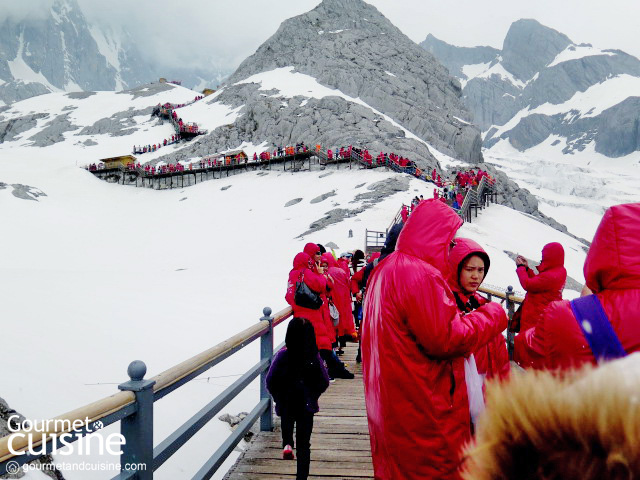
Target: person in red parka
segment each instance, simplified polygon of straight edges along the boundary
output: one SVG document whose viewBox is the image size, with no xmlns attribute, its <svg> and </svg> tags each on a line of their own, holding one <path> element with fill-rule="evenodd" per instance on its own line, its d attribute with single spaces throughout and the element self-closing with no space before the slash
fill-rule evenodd
<svg viewBox="0 0 640 480">
<path fill-rule="evenodd" d="M 405 223 L 407 221 L 409 214 L 407 206 L 403 204 L 402 208 L 401 213 L 402 222 Z"/>
<path fill-rule="evenodd" d="M 287 302 L 292 306 L 294 317 L 306 318 L 312 323 L 316 336 L 317 347 L 319 351 L 328 350 L 332 350 L 332 336 L 327 330 L 325 321 L 321 309 L 315 310 L 306 308 L 299 306 L 295 303 L 295 293 L 296 283 L 302 279 L 310 289 L 319 294 L 323 294 L 326 289 L 326 280 L 324 276 L 316 271 L 315 265 L 307 253 L 301 252 L 296 255 L 293 261 L 293 268 L 289 274 L 288 286 L 285 298 Z"/>
<path fill-rule="evenodd" d="M 337 335 L 340 342 L 340 348 L 346 345 L 346 337 L 353 339 L 357 338 L 352 309 L 351 304 L 351 299 L 350 280 L 348 275 L 339 265 L 331 253 L 328 252 L 322 255 L 322 260 L 327 262 L 329 267 L 328 272 L 333 280 L 333 287 L 331 294 L 333 302 L 339 313 L 339 323 L 337 327 Z"/>
<path fill-rule="evenodd" d="M 449 284 L 454 295 L 459 312 L 463 315 L 471 312 L 488 302 L 487 300 L 476 292 L 485 278 L 490 266 L 490 260 L 488 255 L 481 246 L 471 239 L 459 237 L 455 239 L 456 244 L 449 253 Z M 490 342 L 474 351 L 474 355 L 478 373 L 488 379 L 497 378 L 505 378 L 509 375 L 510 369 L 509 358 L 505 340 L 502 334 L 498 334 Z"/>
<path fill-rule="evenodd" d="M 533 367 L 540 362 L 540 352 L 530 348 L 531 344 L 527 343 L 525 339 L 527 330 L 534 328 L 542 317 L 546 308 L 551 302 L 562 299 L 562 293 L 566 281 L 567 273 L 564 267 L 564 250 L 561 244 L 556 242 L 545 245 L 542 251 L 542 261 L 537 268 L 539 272 L 537 275 L 529 268 L 527 260 L 521 256 L 516 257 L 517 272 L 521 285 L 527 292 L 522 307 L 522 312 L 520 324 L 520 334 L 516 337 L 514 347 L 514 360 L 524 368 Z"/>
<path fill-rule="evenodd" d="M 587 255 L 584 266 L 584 274 L 587 287 L 594 292 L 603 307 L 604 311 L 627 354 L 640 351 L 640 323 L 637 318 L 640 307 L 640 203 L 611 206 L 603 216 Z M 540 359 L 534 366 L 551 369 L 567 369 L 580 366 L 586 363 L 596 364 L 596 360 L 574 315 L 568 301 L 553 301 L 546 310 L 537 327 L 528 331 L 522 342 L 539 354 Z"/>
<path fill-rule="evenodd" d="M 395 250 L 374 269 L 368 282 L 362 337 L 363 378 L 375 479 L 383 480 L 460 479 L 460 450 L 470 438 L 470 415 L 464 369 L 464 358 L 492 339 L 507 327 L 506 314 L 500 305 L 490 302 L 464 316 L 459 315 L 453 294 L 445 279 L 448 275 L 448 257 L 450 245 L 462 221 L 449 207 L 431 198 L 417 207 L 400 233 Z"/>
</svg>

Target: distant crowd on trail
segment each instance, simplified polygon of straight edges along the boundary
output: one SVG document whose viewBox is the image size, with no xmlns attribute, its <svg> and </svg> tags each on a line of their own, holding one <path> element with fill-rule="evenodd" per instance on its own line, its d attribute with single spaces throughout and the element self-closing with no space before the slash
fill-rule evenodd
<svg viewBox="0 0 640 480">
<path fill-rule="evenodd" d="M 176 129 L 176 134 L 164 139 L 156 144 L 149 144 L 145 146 L 133 146 L 133 154 L 139 155 L 154 152 L 162 147 L 174 144 L 180 141 L 182 133 L 198 133 L 199 129 L 198 125 L 194 123 L 185 123 L 174 110 L 190 105 L 206 97 L 203 95 L 197 95 L 192 101 L 178 104 L 173 104 L 169 102 L 162 104 L 159 103 L 152 111 L 152 116 L 165 116 L 170 118 Z"/>
<path fill-rule="evenodd" d="M 458 213 L 461 209 L 465 196 L 470 189 L 474 188 L 479 184 L 483 177 L 486 177 L 490 185 L 496 184 L 494 178 L 487 172 L 481 169 L 476 170 L 472 169 L 461 171 L 455 171 L 450 175 L 451 179 L 443 181 L 441 177 L 434 168 L 431 175 L 431 181 L 443 189 L 441 193 L 437 188 L 433 188 L 433 198 L 446 204 L 452 208 Z M 406 222 L 411 213 L 424 199 L 422 195 L 414 197 L 408 204 L 403 204 L 401 208 L 401 213 L 402 221 Z"/>
<path fill-rule="evenodd" d="M 282 423 L 302 425 L 303 436 L 298 439 L 298 473 L 308 474 L 309 440 L 319 395 L 329 386 L 322 377 L 353 378 L 338 356 L 345 341 L 359 340 L 370 438 L 375 478 L 384 480 L 541 478 L 583 480 L 634 478 L 640 477 L 639 421 L 640 355 L 640 203 L 612 206 L 605 212 L 583 264 L 586 284 L 580 297 L 569 302 L 561 297 L 567 278 L 564 247 L 556 241 L 543 246 L 540 262 L 535 269 L 522 254 L 515 257 L 517 276 L 527 296 L 509 321 L 503 306 L 478 293 L 492 262 L 486 250 L 474 240 L 455 236 L 463 221 L 441 199 L 418 200 L 410 216 L 390 229 L 382 252 L 370 255 L 364 268 L 354 267 L 355 253 L 336 257 L 312 242 L 294 257 L 285 299 L 293 307 L 294 317 L 314 333 L 315 383 L 310 380 L 300 395 L 310 408 L 294 409 L 294 383 L 307 374 L 297 372 L 272 392 L 277 405 L 286 405 Z M 478 171 L 457 172 L 455 181 L 465 188 L 479 181 Z M 283 431 L 283 458 L 293 458 L 293 438 Z M 504 331 L 517 333 L 511 363 Z"/>
<path fill-rule="evenodd" d="M 169 138 L 163 139 L 163 141 L 156 144 L 151 144 L 144 146 L 133 146 L 133 154 L 142 154 L 147 153 L 154 152 L 163 147 L 177 143 L 181 140 L 179 135 L 173 135 Z"/>
</svg>

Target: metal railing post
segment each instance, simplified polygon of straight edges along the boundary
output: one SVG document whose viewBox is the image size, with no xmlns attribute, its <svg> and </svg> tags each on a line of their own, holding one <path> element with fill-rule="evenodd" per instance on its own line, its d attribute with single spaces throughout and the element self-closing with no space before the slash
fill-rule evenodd
<svg viewBox="0 0 640 480">
<path fill-rule="evenodd" d="M 263 310 L 263 316 L 259 321 L 264 321 L 265 320 L 269 322 L 269 330 L 261 338 L 261 360 L 269 359 L 269 367 L 273 356 L 273 318 L 271 317 L 272 309 L 266 306 Z M 273 427 L 272 406 L 271 397 L 266 387 L 266 383 L 267 369 L 261 373 L 260 380 L 260 399 L 269 399 L 269 406 L 265 412 L 260 416 L 260 431 L 272 431 Z"/>
<path fill-rule="evenodd" d="M 513 288 L 510 284 L 505 292 L 506 298 L 506 304 L 508 317 L 507 336 L 507 346 L 508 350 L 509 360 L 513 360 L 514 340 L 515 335 L 512 329 L 512 321 L 514 314 L 514 303 L 510 298 L 514 293 Z"/>
<path fill-rule="evenodd" d="M 129 465 L 137 464 L 135 478 L 141 480 L 153 480 L 153 474 L 153 387 L 156 381 L 144 380 L 147 368 L 144 362 L 136 360 L 129 365 L 127 372 L 131 380 L 118 386 L 119 390 L 134 392 L 136 399 L 136 413 L 121 420 L 121 433 L 124 437 L 126 442 L 122 447 L 122 453 L 120 459 L 122 473 L 129 473 Z M 145 464 L 145 469 L 140 468 L 139 464 Z"/>
</svg>

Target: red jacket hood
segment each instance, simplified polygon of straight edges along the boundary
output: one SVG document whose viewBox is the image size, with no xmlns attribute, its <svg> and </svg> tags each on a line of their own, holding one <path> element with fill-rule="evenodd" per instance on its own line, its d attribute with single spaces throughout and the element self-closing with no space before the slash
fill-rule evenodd
<svg viewBox="0 0 640 480">
<path fill-rule="evenodd" d="M 293 264 L 293 270 L 298 270 L 306 268 L 310 268 L 310 264 L 311 258 L 307 253 L 301 252 L 294 257 Z"/>
<path fill-rule="evenodd" d="M 564 250 L 561 244 L 556 242 L 547 244 L 543 247 L 542 254 L 542 259 L 540 264 L 537 268 L 539 272 L 541 272 L 553 268 L 564 266 Z"/>
<path fill-rule="evenodd" d="M 587 285 L 590 289 L 597 292 L 608 289 L 622 289 L 637 288 L 640 283 L 640 203 L 612 206 L 605 213 L 595 234 L 594 239 L 586 258 L 584 268 L 584 273 Z"/>
<path fill-rule="evenodd" d="M 315 253 L 319 251 L 319 246 L 318 248 L 317 244 L 311 243 L 307 243 L 304 248 L 303 251 L 305 253 L 312 259 L 315 254 Z"/>
<path fill-rule="evenodd" d="M 451 208 L 439 200 L 431 199 L 422 202 L 416 207 L 403 228 L 398 239 L 396 250 L 409 255 L 422 259 L 438 269 L 446 278 L 448 270 L 448 262 L 449 246 L 457 231 L 463 223 Z"/>
<path fill-rule="evenodd" d="M 455 239 L 456 245 L 450 250 L 448 262 L 449 264 L 449 275 L 447 276 L 447 280 L 452 291 L 460 292 L 459 277 L 459 271 L 460 265 L 469 255 L 476 254 L 484 260 L 485 268 L 485 278 L 489 269 L 490 263 L 489 256 L 479 244 L 473 240 L 466 238 L 457 237 Z"/>
<path fill-rule="evenodd" d="M 339 265 L 332 254 L 333 253 L 327 252 L 321 256 L 322 261 L 327 262 L 328 266 L 331 267 L 338 267 L 339 269 Z"/>
</svg>

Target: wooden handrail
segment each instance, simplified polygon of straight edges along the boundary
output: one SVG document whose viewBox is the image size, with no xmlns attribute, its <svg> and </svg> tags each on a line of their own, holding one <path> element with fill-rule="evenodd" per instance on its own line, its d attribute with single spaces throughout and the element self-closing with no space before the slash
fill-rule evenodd
<svg viewBox="0 0 640 480">
<path fill-rule="evenodd" d="M 483 293 L 488 294 L 506 300 L 507 296 L 506 292 L 485 287 L 481 287 L 477 290 Z M 513 295 L 509 295 L 509 299 L 515 303 L 520 303 L 520 304 L 524 301 L 524 297 L 517 296 Z"/>
<path fill-rule="evenodd" d="M 263 320 L 209 349 L 157 375 L 151 379 L 156 381 L 154 392 L 170 386 L 176 382 L 210 362 L 214 360 L 253 336 L 258 335 L 263 331 L 268 329 L 268 322 Z M 57 427 L 69 424 L 79 420 L 83 422 L 88 418 L 90 422 L 98 420 L 116 412 L 135 401 L 135 393 L 128 391 L 123 391 L 83 406 L 54 418 L 46 423 L 50 428 L 44 430 L 47 435 L 57 435 L 71 431 Z M 23 433 L 24 435 L 14 439 L 12 444 L 14 451 L 19 451 L 27 447 L 30 437 L 36 433 L 37 437 L 32 440 L 32 445 L 39 445 L 43 432 L 26 432 L 22 431 L 12 433 L 0 439 L 0 463 L 15 456 L 9 450 L 8 445 L 9 437 L 15 433 Z M 272 327 L 277 326 L 292 315 L 292 308 L 288 307 L 273 315 Z"/>
</svg>

